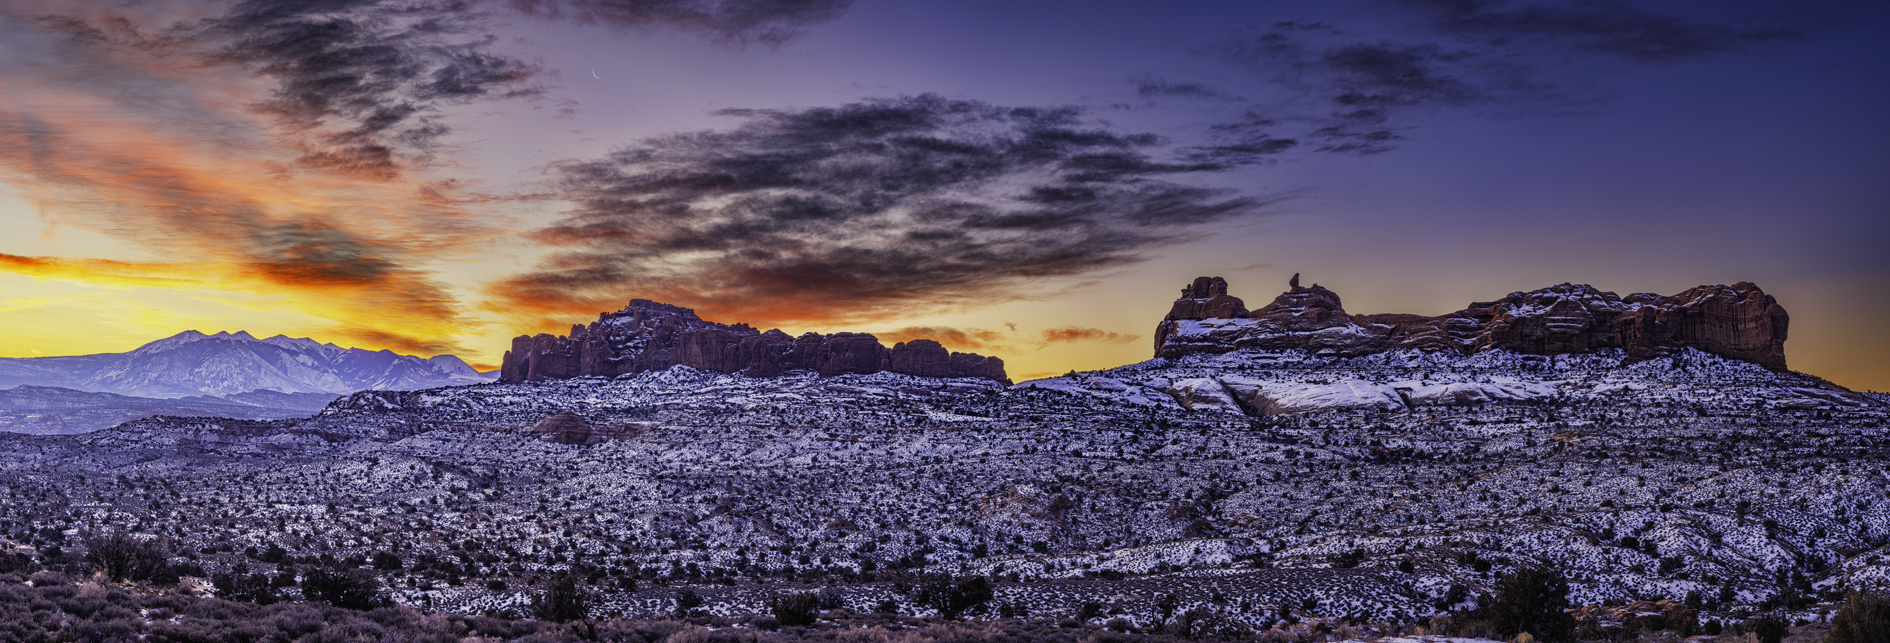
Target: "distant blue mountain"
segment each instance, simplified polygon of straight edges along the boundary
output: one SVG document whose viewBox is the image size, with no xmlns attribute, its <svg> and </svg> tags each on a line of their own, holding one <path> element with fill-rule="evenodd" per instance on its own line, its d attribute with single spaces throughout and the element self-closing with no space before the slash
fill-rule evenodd
<svg viewBox="0 0 1890 643">
<path fill-rule="evenodd" d="M 149 398 L 224 397 L 261 391 L 288 394 L 346 394 L 364 390 L 412 390 L 492 381 L 493 376 L 481 374 L 453 355 L 426 358 L 323 344 L 310 339 L 280 336 L 258 339 L 245 332 L 206 334 L 192 330 L 147 344 L 127 353 L 28 358 L 0 358 L 0 389 L 30 385 Z"/>
<path fill-rule="evenodd" d="M 56 387 L 21 385 L 8 389 L 0 389 L 0 431 L 33 434 L 70 434 L 90 432 L 157 415 L 235 418 L 253 420 L 269 420 L 312 416 L 340 396 L 327 393 L 279 393 L 272 391 L 257 391 L 219 397 L 199 396 L 165 399 L 128 396 L 102 392 L 86 392 Z"/>
</svg>

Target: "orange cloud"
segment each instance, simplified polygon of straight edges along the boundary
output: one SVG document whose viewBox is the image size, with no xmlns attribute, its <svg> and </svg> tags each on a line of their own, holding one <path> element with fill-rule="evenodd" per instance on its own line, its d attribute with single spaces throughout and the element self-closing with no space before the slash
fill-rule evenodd
<svg viewBox="0 0 1890 643">
<path fill-rule="evenodd" d="M 336 324 L 328 332 L 376 348 L 428 355 L 457 352 L 461 347 L 439 338 L 462 333 L 469 324 L 454 317 L 453 302 L 436 295 L 437 287 L 413 287 L 398 280 L 377 284 L 325 284 L 317 281 L 296 289 L 284 289 L 280 284 L 281 274 L 241 263 L 225 262 L 175 263 L 36 257 L 0 254 L 0 271 L 42 279 L 60 279 L 107 286 L 207 290 L 281 296 L 288 305 Z M 352 305 L 336 305 L 335 298 L 347 298 Z"/>
<path fill-rule="evenodd" d="M 1009 348 L 1002 341 L 1005 334 L 998 331 L 982 329 L 963 329 L 948 327 L 923 326 L 902 328 L 891 331 L 872 333 L 884 343 L 894 343 L 910 341 L 917 339 L 931 339 L 950 349 L 965 351 Z"/>
<path fill-rule="evenodd" d="M 442 352 L 456 348 L 446 339 L 478 325 L 434 272 L 441 262 L 465 258 L 501 231 L 491 226 L 492 204 L 466 194 L 469 185 L 430 176 L 437 140 L 448 130 L 434 118 L 435 107 L 486 95 L 516 95 L 533 71 L 417 31 L 400 16 L 379 23 L 339 21 L 342 33 L 314 29 L 334 17 L 304 13 L 292 6 L 255 14 L 177 15 L 175 3 L 153 3 L 146 15 L 117 14 L 117 9 L 54 7 L 0 9 L 0 26 L 12 26 L 0 47 L 0 87 L 0 177 L 52 222 L 99 231 L 134 242 L 158 261 L 0 256 L 0 271 L 115 286 L 225 290 L 279 297 L 286 305 L 336 323 L 332 332 L 373 345 L 411 352 Z M 412 67 L 377 70 L 353 48 L 388 45 Z M 316 91 L 315 85 L 349 78 L 363 82 Z M 449 87 L 429 79 L 459 78 Z M 84 15 L 43 15 L 71 9 Z M 455 74 L 430 75 L 449 66 Z"/>
<path fill-rule="evenodd" d="M 1142 336 L 1105 331 L 1100 329 L 1071 326 L 1042 330 L 1042 342 L 1044 346 L 1055 343 L 1099 342 L 1103 343 L 1122 344 L 1139 339 Z"/>
</svg>

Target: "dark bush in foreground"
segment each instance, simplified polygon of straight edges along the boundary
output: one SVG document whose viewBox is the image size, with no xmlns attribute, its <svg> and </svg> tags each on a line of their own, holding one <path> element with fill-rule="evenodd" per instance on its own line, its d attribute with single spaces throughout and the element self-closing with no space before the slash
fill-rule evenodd
<svg viewBox="0 0 1890 643">
<path fill-rule="evenodd" d="M 300 583 L 304 596 L 311 600 L 324 602 L 337 607 L 356 610 L 367 610 L 386 605 L 386 601 L 379 596 L 380 581 L 372 572 L 360 569 L 337 569 L 315 568 L 308 571 Z"/>
<path fill-rule="evenodd" d="M 1778 618 L 1764 616 L 1747 620 L 1739 625 L 1739 631 L 1751 634 L 1757 639 L 1758 643 L 1780 643 L 1789 632 L 1788 624 Z"/>
<path fill-rule="evenodd" d="M 743 619 L 639 620 L 620 619 L 566 624 L 442 613 L 428 614 L 408 607 L 384 607 L 361 611 L 311 603 L 257 604 L 173 594 L 153 594 L 95 585 L 54 584 L 27 586 L 18 575 L 0 575 L 0 641 L 139 641 L 167 643 L 295 641 L 312 643 L 341 642 L 458 643 L 468 641 L 523 643 L 574 643 L 593 641 L 612 643 L 852 643 L 985 641 L 991 643 L 1192 643 L 1176 636 L 1116 631 L 1086 627 L 1062 629 L 1047 620 L 954 623 L 885 614 L 841 617 L 839 621 L 772 631 L 762 625 L 774 619 L 770 616 Z M 1213 631 L 1211 614 L 1192 620 L 1184 632 L 1206 642 L 1230 633 Z M 803 593 L 817 604 L 818 593 Z"/>
<path fill-rule="evenodd" d="M 986 578 L 978 576 L 960 580 L 942 576 L 928 580 L 917 589 L 914 598 L 919 604 L 934 608 L 946 619 L 956 619 L 968 612 L 979 612 L 993 596 L 993 590 Z"/>
<path fill-rule="evenodd" d="M 1502 577 L 1497 582 L 1495 595 L 1491 603 L 1478 610 L 1478 616 L 1486 620 L 1501 638 L 1512 638 L 1521 633 L 1528 632 L 1536 639 L 1546 641 L 1564 641 L 1570 639 L 1575 627 L 1574 619 L 1565 611 L 1569 606 L 1567 580 L 1559 571 L 1544 567 L 1524 568 Z"/>
<path fill-rule="evenodd" d="M 248 575 L 219 573 L 212 576 L 212 583 L 219 597 L 230 600 L 254 603 L 261 605 L 269 605 L 277 602 L 279 598 L 276 587 L 265 575 L 258 573 Z"/>
<path fill-rule="evenodd" d="M 114 530 L 109 532 L 91 534 L 85 538 L 86 561 L 113 581 L 166 579 L 175 584 L 175 573 L 168 573 L 168 550 L 159 542 L 142 540 L 121 531 Z"/>
<path fill-rule="evenodd" d="M 814 624 L 820 605 L 820 597 L 811 591 L 791 594 L 774 596 L 769 603 L 771 613 L 781 626 L 805 626 Z"/>
<path fill-rule="evenodd" d="M 1890 643 L 1890 597 L 1872 593 L 1851 594 L 1844 605 L 1832 618 L 1831 627 L 1823 643 Z"/>
<path fill-rule="evenodd" d="M 589 618 L 590 597 L 579 585 L 575 577 L 567 574 L 556 577 L 549 583 L 545 592 L 533 599 L 531 607 L 532 614 L 539 619 L 561 623 Z"/>
</svg>

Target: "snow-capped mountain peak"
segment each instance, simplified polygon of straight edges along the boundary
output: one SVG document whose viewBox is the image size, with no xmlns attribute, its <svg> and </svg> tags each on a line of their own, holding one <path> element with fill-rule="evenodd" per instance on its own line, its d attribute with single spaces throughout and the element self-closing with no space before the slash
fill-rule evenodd
<svg viewBox="0 0 1890 643">
<path fill-rule="evenodd" d="M 262 390 L 290 393 L 344 394 L 367 389 L 409 390 L 490 381 L 457 357 L 445 355 L 429 358 L 338 346 L 309 339 L 278 335 L 262 340 L 245 331 L 222 331 L 212 334 L 191 330 L 148 343 L 128 353 L 73 357 L 0 359 L 0 387 L 27 383 L 143 397 L 170 398 L 204 395 L 225 395 Z"/>
</svg>

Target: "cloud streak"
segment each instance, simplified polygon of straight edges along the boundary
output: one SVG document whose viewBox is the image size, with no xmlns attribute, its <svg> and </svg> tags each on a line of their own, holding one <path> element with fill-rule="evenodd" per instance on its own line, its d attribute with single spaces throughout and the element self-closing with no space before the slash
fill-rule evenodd
<svg viewBox="0 0 1890 643">
<path fill-rule="evenodd" d="M 1204 53 L 1247 69 L 1268 85 L 1295 98 L 1214 128 L 1225 135 L 1266 130 L 1271 137 L 1299 142 L 1302 150 L 1367 156 L 1393 150 L 1407 137 L 1414 115 L 1444 109 L 1478 109 L 1500 114 L 1558 115 L 1588 113 L 1605 97 L 1583 74 L 1594 74 L 1596 63 L 1662 64 L 1738 53 L 1800 37 L 1802 16 L 1781 22 L 1776 16 L 1741 18 L 1734 12 L 1687 14 L 1614 1 L 1390 0 L 1381 2 L 1418 29 L 1400 36 L 1366 35 L 1322 23 L 1282 22 L 1214 43 Z M 1141 94 L 1168 94 L 1167 86 L 1143 83 Z M 1172 85 L 1183 95 L 1200 95 L 1189 85 Z"/>
<path fill-rule="evenodd" d="M 872 333 L 884 343 L 906 342 L 918 339 L 928 339 L 936 341 L 949 349 L 961 351 L 983 351 L 1009 349 L 1009 344 L 1005 332 L 986 329 L 930 326 L 917 326 Z"/>
<path fill-rule="evenodd" d="M 1201 152 L 1188 159 L 1161 159 L 1162 138 L 1114 131 L 1088 120 L 1075 108 L 1014 108 L 923 94 L 805 110 L 725 110 L 722 114 L 742 121 L 734 128 L 651 138 L 598 159 L 563 162 L 547 168 L 555 191 L 575 205 L 564 219 L 530 236 L 557 251 L 536 269 L 489 286 L 500 311 L 530 313 L 544 327 L 563 317 L 614 307 L 633 296 L 687 304 L 708 316 L 770 324 L 865 322 L 1031 297 L 1031 281 L 1138 262 L 1154 249 L 1198 233 L 1198 226 L 1257 211 L 1259 201 L 1182 181 L 1183 176 L 1221 171 L 1245 161 Z"/>
<path fill-rule="evenodd" d="M 527 15 L 609 25 L 624 28 L 673 27 L 700 33 L 725 44 L 740 45 L 757 44 L 777 46 L 803 36 L 813 25 L 837 19 L 850 7 L 851 0 L 510 0 L 509 5 Z"/>
<path fill-rule="evenodd" d="M 1140 335 L 1125 334 L 1093 328 L 1074 326 L 1045 329 L 1041 333 L 1041 342 L 1044 347 L 1057 343 L 1079 343 L 1092 342 L 1118 344 L 1125 344 L 1140 339 Z"/>
</svg>

